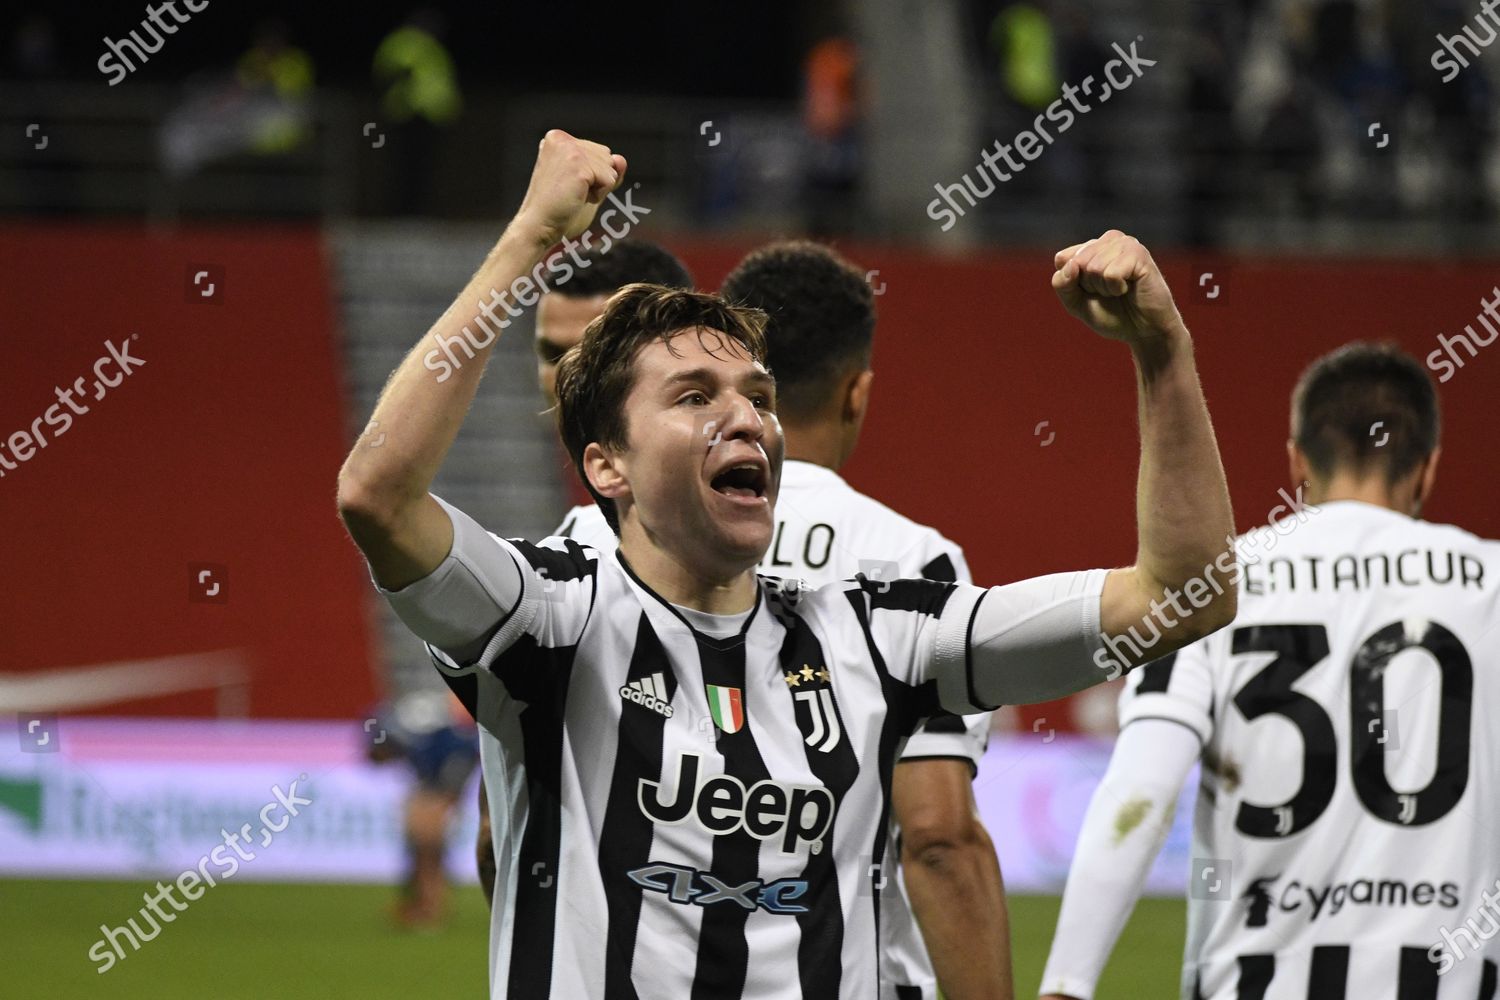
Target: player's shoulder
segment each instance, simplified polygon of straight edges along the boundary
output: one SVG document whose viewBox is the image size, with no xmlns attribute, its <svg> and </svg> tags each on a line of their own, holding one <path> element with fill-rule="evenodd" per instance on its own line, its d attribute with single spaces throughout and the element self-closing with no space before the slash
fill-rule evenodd
<svg viewBox="0 0 1500 1000">
<path fill-rule="evenodd" d="M 757 575 L 764 599 L 777 617 L 783 617 L 788 613 L 800 618 L 813 618 L 836 622 L 861 611 L 903 611 L 918 615 L 940 615 L 958 584 L 950 582 L 917 578 L 886 580 L 860 573 L 853 578 L 814 584 L 799 578 Z"/>
<path fill-rule="evenodd" d="M 552 579 L 573 579 L 598 573 L 601 566 L 607 563 L 598 549 L 566 535 L 555 534 L 532 540 L 514 537 L 506 537 L 490 532 L 491 537 L 512 550 L 534 570 Z"/>
<path fill-rule="evenodd" d="M 859 545 L 860 552 L 868 548 L 872 556 L 883 555 L 901 564 L 901 575 L 911 576 L 920 575 L 927 563 L 945 555 L 949 557 L 950 565 L 955 558 L 962 560 L 962 549 L 935 528 L 917 521 L 856 489 L 830 469 L 805 469 L 806 463 L 798 463 L 797 502 L 799 512 L 808 517 L 837 521 L 839 530 L 863 539 L 869 538 L 874 545 Z"/>
<path fill-rule="evenodd" d="M 598 504 L 575 505 L 569 510 L 553 533 L 553 535 L 575 539 L 583 544 L 599 548 L 614 544 L 615 536 Z"/>
</svg>

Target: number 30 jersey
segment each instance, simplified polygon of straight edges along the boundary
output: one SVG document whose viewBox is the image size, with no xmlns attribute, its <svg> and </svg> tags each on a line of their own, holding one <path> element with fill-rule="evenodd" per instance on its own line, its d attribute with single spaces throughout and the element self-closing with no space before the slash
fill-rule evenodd
<svg viewBox="0 0 1500 1000">
<path fill-rule="evenodd" d="M 1500 544 L 1361 502 L 1340 501 L 1302 510 L 1240 539 L 1240 614 L 1230 627 L 1132 674 L 1122 697 L 1121 724 L 1153 717 L 1188 726 L 1203 743 L 1201 787 L 1195 819 L 1183 996 L 1247 1000 L 1465 1000 L 1495 998 L 1500 944 L 1500 732 L 1491 716 L 1500 699 Z"/>
</svg>

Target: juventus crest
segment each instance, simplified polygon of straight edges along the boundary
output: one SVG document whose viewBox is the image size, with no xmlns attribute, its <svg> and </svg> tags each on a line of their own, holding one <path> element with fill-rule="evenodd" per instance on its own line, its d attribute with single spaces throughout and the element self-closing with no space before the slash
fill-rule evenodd
<svg viewBox="0 0 1500 1000">
<path fill-rule="evenodd" d="M 793 692 L 797 722 L 806 744 L 822 753 L 831 752 L 839 743 L 842 733 L 831 685 L 831 676 L 825 665 L 816 669 L 805 663 L 800 669 L 787 670 L 784 674 L 784 679 Z"/>
</svg>

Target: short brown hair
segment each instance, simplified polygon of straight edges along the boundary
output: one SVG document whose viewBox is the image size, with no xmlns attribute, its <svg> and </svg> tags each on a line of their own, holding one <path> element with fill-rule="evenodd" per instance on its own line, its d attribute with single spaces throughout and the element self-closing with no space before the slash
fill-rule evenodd
<svg viewBox="0 0 1500 1000">
<path fill-rule="evenodd" d="M 730 305 L 717 295 L 642 283 L 625 285 L 608 300 L 602 313 L 587 326 L 580 343 L 565 353 L 558 365 L 556 380 L 556 417 L 562 439 L 582 481 L 617 535 L 620 531 L 614 500 L 598 495 L 583 469 L 583 454 L 588 444 L 596 442 L 605 448 L 620 449 L 627 446 L 625 402 L 635 383 L 635 359 L 642 348 L 659 339 L 670 348 L 673 337 L 689 331 L 721 334 L 741 346 L 755 361 L 764 363 L 766 348 L 764 329 L 767 317 L 759 310 Z"/>
<path fill-rule="evenodd" d="M 1317 476 L 1326 477 L 1345 470 L 1361 476 L 1379 471 L 1392 484 L 1415 470 L 1438 446 L 1441 424 L 1437 393 L 1428 372 L 1393 343 L 1352 342 L 1315 360 L 1302 374 L 1292 396 L 1291 435 Z"/>
</svg>

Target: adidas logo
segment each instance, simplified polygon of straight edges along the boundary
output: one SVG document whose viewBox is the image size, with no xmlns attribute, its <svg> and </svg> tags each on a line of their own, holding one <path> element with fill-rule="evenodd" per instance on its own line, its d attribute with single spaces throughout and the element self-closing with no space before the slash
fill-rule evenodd
<svg viewBox="0 0 1500 1000">
<path fill-rule="evenodd" d="M 649 709 L 667 718 L 672 718 L 674 711 L 668 700 L 666 687 L 662 673 L 658 672 L 650 676 L 632 681 L 618 689 L 621 697 L 625 700 Z"/>
</svg>

